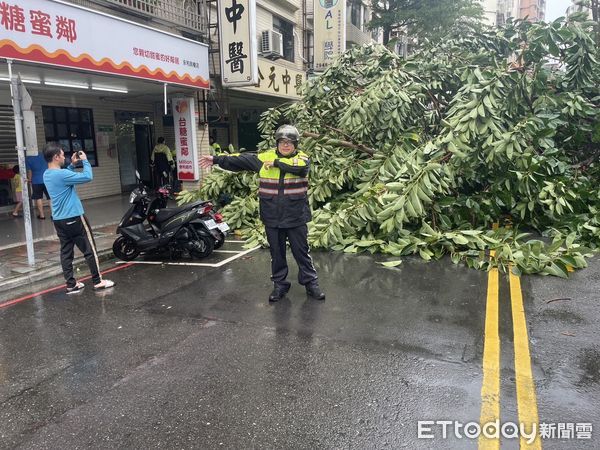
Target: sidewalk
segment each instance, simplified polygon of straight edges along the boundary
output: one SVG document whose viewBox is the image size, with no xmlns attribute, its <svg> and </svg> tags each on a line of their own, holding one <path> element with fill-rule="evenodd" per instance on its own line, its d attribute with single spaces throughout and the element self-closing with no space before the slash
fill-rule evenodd
<svg viewBox="0 0 600 450">
<path fill-rule="evenodd" d="M 60 244 L 57 238 L 48 238 L 34 243 L 35 261 L 35 267 L 29 266 L 27 260 L 27 250 L 25 244 L 0 250 L 0 291 L 6 294 L 8 290 L 14 289 L 31 283 L 62 274 L 60 263 Z M 116 237 L 115 231 L 117 223 L 93 228 L 94 236 L 100 262 L 112 258 L 112 245 Z M 87 267 L 82 254 L 76 248 L 74 266 L 76 267 L 82 264 Z"/>
<path fill-rule="evenodd" d="M 35 262 L 34 268 L 28 265 L 26 244 L 24 237 L 24 229 L 22 219 L 4 218 L 0 222 L 0 292 L 5 296 L 10 295 L 10 291 L 34 282 L 57 276 L 62 280 L 62 270 L 60 264 L 60 245 L 50 218 L 40 222 L 34 215 L 33 222 L 33 227 Z M 128 196 L 119 195 L 104 198 L 83 200 L 84 208 L 92 226 L 100 262 L 112 258 L 112 245 L 116 237 L 115 233 L 117 224 L 128 206 Z M 74 263 L 76 267 L 82 264 L 87 267 L 82 255 L 76 248 L 75 253 L 76 257 Z"/>
</svg>

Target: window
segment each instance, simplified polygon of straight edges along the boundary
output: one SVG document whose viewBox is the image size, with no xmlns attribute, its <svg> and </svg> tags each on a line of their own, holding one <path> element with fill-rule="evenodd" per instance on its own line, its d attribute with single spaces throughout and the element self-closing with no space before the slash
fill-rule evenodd
<svg viewBox="0 0 600 450">
<path fill-rule="evenodd" d="M 283 39 L 283 59 L 288 60 L 286 61 L 294 62 L 294 42 L 293 27 L 294 27 L 292 23 L 278 17 L 273 16 L 273 29 L 278 32 L 282 34 Z"/>
<path fill-rule="evenodd" d="M 347 7 L 350 11 L 350 20 L 353 25 L 362 30 L 361 13 L 362 5 L 360 1 L 355 0 L 347 3 Z"/>
<path fill-rule="evenodd" d="M 91 109 L 64 107 L 42 106 L 45 136 L 46 142 L 57 141 L 63 146 L 65 156 L 69 158 L 74 151 L 84 150 L 92 166 L 98 166 L 92 110 Z"/>
</svg>

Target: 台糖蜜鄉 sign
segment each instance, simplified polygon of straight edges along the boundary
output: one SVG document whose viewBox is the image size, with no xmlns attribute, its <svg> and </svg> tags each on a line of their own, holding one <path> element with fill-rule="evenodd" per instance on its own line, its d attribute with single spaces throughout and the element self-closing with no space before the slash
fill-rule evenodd
<svg viewBox="0 0 600 450">
<path fill-rule="evenodd" d="M 183 98 L 176 97 L 171 100 L 173 111 L 172 111 L 174 123 L 175 137 L 176 159 L 178 179 L 184 181 L 195 181 L 199 179 L 199 166 L 196 136 L 195 109 L 195 105 L 194 98 L 190 97 Z"/>
<path fill-rule="evenodd" d="M 200 88 L 209 88 L 208 49 L 206 45 L 105 14 L 55 0 L 0 0 L 0 57 L 98 72 L 120 75 Z"/>
</svg>

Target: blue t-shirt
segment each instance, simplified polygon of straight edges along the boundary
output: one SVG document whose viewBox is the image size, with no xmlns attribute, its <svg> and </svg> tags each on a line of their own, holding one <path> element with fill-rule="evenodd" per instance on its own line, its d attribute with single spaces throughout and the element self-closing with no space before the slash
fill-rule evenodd
<svg viewBox="0 0 600 450">
<path fill-rule="evenodd" d="M 47 163 L 42 154 L 38 152 L 38 155 L 34 156 L 26 156 L 26 166 L 27 170 L 31 170 L 32 175 L 31 184 L 43 184 L 44 182 L 43 178 L 44 174 L 47 169 Z"/>
<path fill-rule="evenodd" d="M 84 209 L 75 189 L 75 185 L 89 182 L 93 180 L 93 175 L 91 165 L 88 160 L 83 160 L 83 172 L 76 172 L 73 166 L 69 165 L 66 169 L 49 169 L 44 173 L 43 180 L 50 196 L 52 209 L 52 216 L 53 220 L 61 220 L 84 215 Z"/>
</svg>

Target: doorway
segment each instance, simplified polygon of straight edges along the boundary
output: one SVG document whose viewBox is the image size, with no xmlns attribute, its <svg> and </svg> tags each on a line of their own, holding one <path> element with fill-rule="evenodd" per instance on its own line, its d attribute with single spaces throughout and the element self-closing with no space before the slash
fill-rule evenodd
<svg viewBox="0 0 600 450">
<path fill-rule="evenodd" d="M 262 138 L 258 129 L 258 122 L 238 122 L 238 135 L 239 151 L 249 151 L 253 152 L 257 151 L 258 145 Z"/>
<path fill-rule="evenodd" d="M 150 167 L 150 158 L 152 150 L 153 134 L 153 123 L 151 113 L 119 111 L 115 111 L 116 135 L 116 139 L 119 159 L 121 186 L 122 192 L 128 192 L 134 189 L 137 184 L 135 173 L 136 169 L 140 174 L 141 180 L 148 186 L 153 187 L 154 185 L 152 173 Z"/>
</svg>

